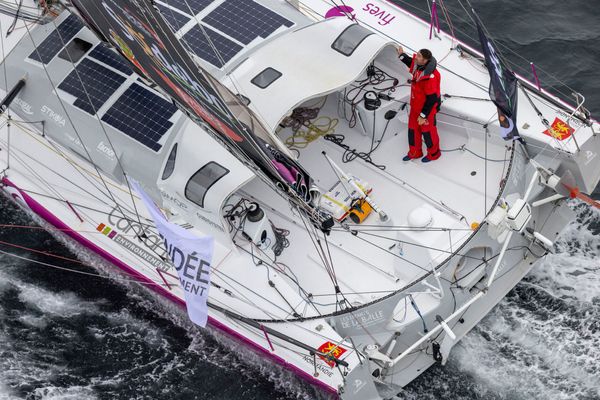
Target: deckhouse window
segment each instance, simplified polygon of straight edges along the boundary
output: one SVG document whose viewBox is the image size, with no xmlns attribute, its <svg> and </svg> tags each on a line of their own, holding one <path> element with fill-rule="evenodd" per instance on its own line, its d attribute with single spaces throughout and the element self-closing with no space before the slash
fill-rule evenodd
<svg viewBox="0 0 600 400">
<path fill-rule="evenodd" d="M 373 34 L 373 32 L 362 26 L 357 24 L 354 24 L 347 27 L 336 39 L 332 44 L 332 48 L 337 51 L 346 56 L 350 56 L 363 41 L 369 36 Z"/>
<path fill-rule="evenodd" d="M 178 144 L 176 143 L 173 147 L 168 157 L 162 176 L 162 180 L 166 180 L 167 179 L 171 176 L 174 171 Z"/>
<path fill-rule="evenodd" d="M 191 177 L 186 186 L 185 191 L 185 195 L 187 199 L 204 208 L 204 201 L 207 191 L 219 180 L 229 173 L 229 170 L 215 162 L 209 162 L 200 169 Z"/>
<path fill-rule="evenodd" d="M 282 73 L 270 67 L 268 67 L 261 72 L 251 80 L 251 84 L 252 83 L 262 89 L 264 89 L 271 85 L 271 84 L 282 76 Z"/>
</svg>

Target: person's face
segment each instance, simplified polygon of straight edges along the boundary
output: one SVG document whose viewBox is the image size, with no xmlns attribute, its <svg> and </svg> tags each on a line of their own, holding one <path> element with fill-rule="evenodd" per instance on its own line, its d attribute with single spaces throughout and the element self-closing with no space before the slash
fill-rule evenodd
<svg viewBox="0 0 600 400">
<path fill-rule="evenodd" d="M 425 59 L 419 51 L 416 55 L 416 61 L 417 65 L 422 66 L 426 64 L 428 60 Z"/>
</svg>

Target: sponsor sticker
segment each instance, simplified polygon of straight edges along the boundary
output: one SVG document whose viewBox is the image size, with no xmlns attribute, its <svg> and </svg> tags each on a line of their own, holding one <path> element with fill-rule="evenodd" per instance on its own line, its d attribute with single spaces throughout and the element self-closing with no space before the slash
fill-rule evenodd
<svg viewBox="0 0 600 400">
<path fill-rule="evenodd" d="M 566 139 L 570 137 L 576 130 L 564 121 L 557 117 L 556 117 L 550 128 L 542 132 L 546 135 L 561 141 Z"/>
<path fill-rule="evenodd" d="M 346 349 L 334 343 L 327 341 L 321 345 L 318 349 L 320 352 L 328 354 L 338 359 L 346 352 Z M 335 367 L 335 362 L 331 360 L 319 355 L 320 358 L 324 361 L 331 367 Z"/>
</svg>

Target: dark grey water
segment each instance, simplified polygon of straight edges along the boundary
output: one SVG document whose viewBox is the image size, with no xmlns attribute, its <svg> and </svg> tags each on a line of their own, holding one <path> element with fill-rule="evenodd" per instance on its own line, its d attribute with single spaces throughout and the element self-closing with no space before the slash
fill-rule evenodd
<svg viewBox="0 0 600 400">
<path fill-rule="evenodd" d="M 133 284 L 59 271 L 0 255 L 0 399 L 314 399 L 319 394 L 279 368 L 266 363 L 220 335 L 197 330 L 167 305 L 153 299 Z M 600 398 L 600 213 L 575 204 L 578 216 L 562 237 L 558 254 L 551 256 L 511 292 L 455 350 L 447 366 L 432 368 L 405 389 L 405 399 L 500 399 L 521 400 L 564 399 L 591 400 Z M 600 52 L 596 43 L 600 36 L 600 12 L 591 1 L 502 1 L 482 0 L 474 3 L 489 30 L 499 41 L 588 96 L 588 109 L 600 116 Z M 46 250 L 68 257 L 76 255 L 47 234 L 36 230 L 0 230 L 0 240 Z M 5 200 L 0 199 L 0 224 L 33 224 Z M 453 18 L 455 25 L 474 37 L 474 31 L 461 19 L 464 14 L 456 0 L 446 0 L 447 6 L 458 15 Z M 0 245 L 0 249 L 48 262 L 56 260 Z M 540 72 L 543 85 L 562 90 L 547 75 Z M 64 266 L 91 272 L 95 270 L 76 263 L 60 262 Z M 410 0 L 409 5 L 426 8 L 427 1 Z M 529 64 L 521 59 L 524 74 L 528 73 Z"/>
</svg>

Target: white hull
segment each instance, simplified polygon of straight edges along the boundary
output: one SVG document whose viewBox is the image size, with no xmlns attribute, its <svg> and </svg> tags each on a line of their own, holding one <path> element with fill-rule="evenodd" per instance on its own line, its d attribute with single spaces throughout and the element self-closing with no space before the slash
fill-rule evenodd
<svg viewBox="0 0 600 400">
<path fill-rule="evenodd" d="M 444 229 L 433 233 L 397 233 L 394 239 L 420 241 L 420 249 L 430 245 L 436 248 L 398 256 L 398 249 L 387 248 L 386 238 L 376 241 L 377 249 L 360 247 L 356 240 L 334 231 L 330 242 L 343 289 L 351 292 L 349 303 L 358 306 L 352 313 L 338 308 L 337 293 L 323 298 L 335 298 L 335 302 L 315 311 L 306 304 L 301 318 L 297 318 L 286 308 L 301 309 L 303 298 L 278 275 L 268 277 L 287 290 L 279 297 L 270 290 L 247 251 L 253 246 L 217 240 L 213 269 L 240 281 L 233 282 L 217 275 L 215 281 L 222 290 L 211 288 L 211 299 L 217 307 L 229 307 L 255 322 L 315 348 L 328 342 L 344 347 L 344 372 L 284 340 L 218 310 L 210 310 L 209 324 L 235 338 L 333 396 L 349 400 L 390 398 L 437 361 L 427 351 L 429 343 L 407 352 L 427 332 L 438 329 L 437 316 L 446 320 L 456 339 L 441 329 L 433 339 L 445 363 L 452 347 L 534 267 L 543 248 L 526 237 L 515 234 L 490 288 L 484 286 L 492 272 L 493 262 L 477 266 L 470 260 L 501 252 L 502 243 L 488 235 L 487 229 L 468 226 L 473 222 L 481 223 L 501 197 L 512 194 L 523 196 L 536 171 L 519 145 L 513 148 L 510 162 L 490 166 L 477 160 L 477 153 L 501 160 L 510 151 L 501 139 L 482 130 L 480 121 L 489 118 L 490 104 L 477 105 L 458 99 L 446 107 L 468 119 L 458 124 L 451 118 L 441 118 L 440 128 L 448 132 L 443 148 L 467 145 L 472 153 L 449 152 L 417 180 L 421 165 L 392 165 L 385 174 L 366 163 L 356 162 L 347 167 L 359 176 L 368 176 L 380 203 L 395 222 L 406 221 L 408 212 L 425 204 Z M 178 306 L 185 306 L 179 282 L 157 254 L 161 244 L 157 236 L 147 237 L 144 244 L 136 237 L 133 220 L 148 222 L 149 216 L 138 198 L 133 199 L 127 186 L 105 174 L 100 178 L 90 164 L 50 137 L 42 135 L 31 125 L 14 121 L 0 130 L 0 170 L 4 170 L 2 189 L 22 207 L 32 211 L 67 236 Z M 544 135 L 534 112 L 522 98 L 521 118 L 531 123 L 528 139 L 546 168 L 557 168 L 561 165 L 575 166 L 584 185 L 598 181 L 598 161 L 585 152 L 599 149 L 599 138 L 582 128 L 577 140 L 559 142 Z M 403 10 L 375 1 L 384 11 L 380 18 L 362 1 L 346 1 L 357 10 L 359 21 L 371 21 L 387 35 L 416 45 L 428 27 Z M 240 193 L 263 205 L 275 225 L 288 227 L 292 236 L 307 241 L 298 217 L 288 214 L 288 203 L 265 189 L 261 182 L 247 177 Z M 315 255 L 307 254 L 306 242 L 287 248 L 280 260 L 295 268 L 301 279 L 314 279 L 313 293 L 327 293 L 326 274 Z M 544 221 L 538 230 L 553 241 L 572 217 L 564 202 L 543 205 L 534 209 L 532 220 Z M 330 142 L 299 151 L 299 158 L 313 176 L 327 169 L 320 150 L 325 149 L 341 164 L 342 151 Z M 405 123 L 395 119 L 391 130 L 398 134 L 389 139 L 378 154 L 379 159 L 395 160 L 407 145 Z M 487 74 L 467 63 L 451 51 L 443 64 L 448 70 L 459 69 L 484 86 Z M 306 15 L 318 17 L 332 7 L 326 1 L 305 1 L 301 8 Z M 353 147 L 366 146 L 370 139 L 340 126 Z M 445 52 L 453 40 L 445 36 L 429 44 L 436 53 Z M 336 180 L 329 171 L 322 174 L 318 183 L 325 187 Z M 461 88 L 461 81 L 449 75 L 447 92 Z M 335 114 L 336 101 L 331 95 L 322 110 Z M 542 185 L 534 185 L 532 199 L 545 193 Z M 18 40 L 15 33 L 4 45 L 12 49 Z M 547 148 L 560 150 L 561 157 L 543 154 Z M 251 294 L 245 285 L 257 288 L 261 295 L 248 299 Z M 364 293 L 378 289 L 387 295 L 360 294 L 364 284 Z M 200 234 L 211 234 L 208 225 L 195 229 Z M 379 345 L 367 361 L 367 346 Z M 277 132 L 283 141 L 291 135 L 290 131 Z M 110 204 L 121 204 L 129 218 L 122 218 L 122 210 Z M 427 269 L 418 266 L 420 259 L 427 259 Z M 413 31 L 413 37 L 403 37 L 403 30 Z M 377 223 L 373 214 L 367 222 L 373 226 Z M 230 296 L 233 288 L 241 293 L 240 297 Z M 462 94 L 482 96 L 481 90 Z M 476 296 L 478 300 L 457 313 Z M 420 190 L 407 189 L 409 181 Z M 422 192 L 433 194 L 434 199 L 422 196 Z M 134 203 L 140 215 L 134 219 Z M 415 297 L 418 307 L 407 302 Z M 9 18 L 2 16 L 3 29 Z M 402 19 L 402 29 L 394 24 Z M 236 274 L 242 267 L 249 271 Z"/>
</svg>

